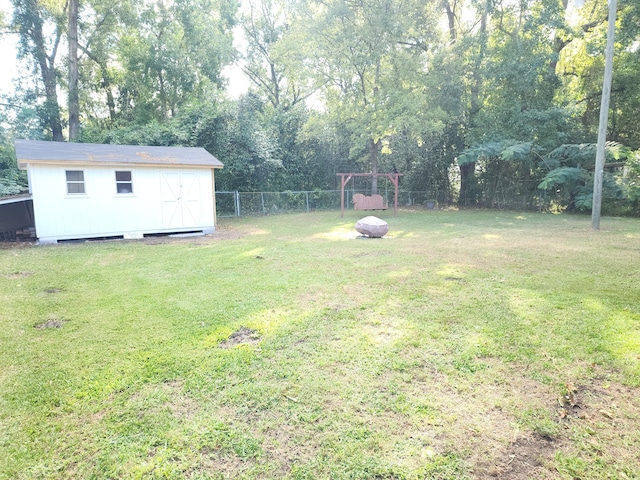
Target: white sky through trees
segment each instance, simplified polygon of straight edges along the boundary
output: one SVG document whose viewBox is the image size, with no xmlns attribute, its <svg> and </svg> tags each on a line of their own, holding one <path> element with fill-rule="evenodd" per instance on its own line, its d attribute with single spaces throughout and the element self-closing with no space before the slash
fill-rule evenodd
<svg viewBox="0 0 640 480">
<path fill-rule="evenodd" d="M 13 80 L 17 78 L 19 73 L 19 63 L 16 57 L 17 53 L 17 47 L 18 35 L 14 33 L 9 33 L 3 32 L 0 36 L 0 95 L 10 94 L 14 88 Z M 225 67 L 222 72 L 222 76 L 227 80 L 227 93 L 230 98 L 236 99 L 248 90 L 249 86 L 249 80 L 244 74 L 239 66 L 233 64 Z M 9 23 L 11 20 L 13 8 L 10 0 L 0 0 L 0 10 L 4 15 L 5 22 Z M 242 45 L 237 45 L 239 32 L 237 28 L 234 32 L 234 42 L 237 48 L 242 48 Z"/>
<path fill-rule="evenodd" d="M 17 39 L 17 34 L 3 33 L 0 37 L 0 94 L 10 93 L 13 87 L 12 82 L 13 78 L 17 75 L 17 61 L 16 57 Z M 11 17 L 12 6 L 10 0 L 0 0 L 0 9 L 4 14 L 5 21 L 10 21 Z"/>
</svg>

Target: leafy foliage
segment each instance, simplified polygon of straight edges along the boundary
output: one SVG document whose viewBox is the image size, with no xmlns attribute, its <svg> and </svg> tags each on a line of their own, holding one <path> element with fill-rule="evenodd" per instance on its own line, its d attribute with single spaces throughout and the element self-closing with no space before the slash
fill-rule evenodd
<svg viewBox="0 0 640 480">
<path fill-rule="evenodd" d="M 28 190 L 26 173 L 18 170 L 13 146 L 5 130 L 0 127 L 0 197 L 22 193 Z"/>
<path fill-rule="evenodd" d="M 579 167 L 561 167 L 553 170 L 546 175 L 538 186 L 538 188 L 546 190 L 561 185 L 584 183 L 588 177 L 587 171 Z"/>
<path fill-rule="evenodd" d="M 520 202 L 522 208 L 558 208 L 570 211 L 586 211 L 592 207 L 593 173 L 596 150 L 596 144 L 563 144 L 547 152 L 542 146 L 529 142 L 518 142 L 506 140 L 487 142 L 464 150 L 458 157 L 458 163 L 462 166 L 471 166 L 476 174 L 478 203 L 483 206 L 518 206 L 513 201 Z M 626 162 L 631 166 L 638 156 L 627 147 L 610 141 L 606 147 L 606 157 L 609 162 L 603 183 L 605 202 L 616 203 L 616 213 L 633 213 L 635 209 L 635 190 L 629 178 L 630 168 L 622 169 Z"/>
<path fill-rule="evenodd" d="M 596 0 L 587 0 L 581 9 L 568 2 L 537 0 L 514 2 L 379 0 L 362 3 L 339 0 L 251 0 L 238 15 L 238 0 L 117 1 L 89 0 L 81 3 L 78 17 L 81 141 L 204 146 L 228 165 L 219 178 L 221 188 L 289 190 L 335 187 L 337 171 L 397 171 L 403 174 L 403 186 L 428 193 L 442 203 L 489 207 L 586 209 L 589 203 L 588 184 L 594 163 L 607 6 Z M 57 92 L 68 93 L 65 51 L 68 6 L 60 0 L 11 0 L 15 8 L 11 26 L 20 36 L 20 59 L 35 83 L 23 82 L 6 102 L 15 106 L 7 116 L 17 137 L 63 139 L 67 113 L 58 101 Z M 608 133 L 607 163 L 616 163 L 606 195 L 618 213 L 636 213 L 636 184 L 621 172 L 640 145 L 639 111 L 640 35 L 637 1 L 620 1 L 611 120 Z M 233 101 L 226 95 L 224 70 L 234 60 L 252 81 L 249 93 Z M 245 40 L 235 52 L 232 43 L 234 32 L 243 32 Z"/>
<path fill-rule="evenodd" d="M 10 169 L 8 170 L 0 170 L 0 197 L 10 195 L 20 194 L 27 191 L 26 180 L 26 175 L 16 169 Z"/>
<path fill-rule="evenodd" d="M 596 144 L 580 144 L 578 145 L 562 145 L 551 151 L 547 157 L 547 165 L 555 167 L 547 173 L 538 186 L 542 190 L 553 190 L 552 198 L 560 207 L 568 210 L 587 211 L 592 208 L 593 194 L 593 177 L 592 172 L 595 168 Z M 631 163 L 638 156 L 625 146 L 610 141 L 606 147 L 606 159 L 617 161 L 613 163 L 614 167 L 607 167 L 603 181 L 604 210 L 617 213 L 634 213 L 638 201 L 634 198 L 633 187 L 630 188 L 628 169 L 619 167 L 627 162 Z"/>
</svg>

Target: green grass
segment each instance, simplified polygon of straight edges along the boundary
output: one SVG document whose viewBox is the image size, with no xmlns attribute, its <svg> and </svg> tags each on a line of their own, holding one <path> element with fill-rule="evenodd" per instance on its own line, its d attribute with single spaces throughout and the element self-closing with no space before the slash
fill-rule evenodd
<svg viewBox="0 0 640 480">
<path fill-rule="evenodd" d="M 499 212 L 401 211 L 397 219 L 389 212 L 376 214 L 390 222 L 390 233 L 385 239 L 358 239 L 353 226 L 359 215 L 347 211 L 343 220 L 335 212 L 221 220 L 218 235 L 202 238 L 0 248 L 0 478 L 198 478 L 385 479 L 559 478 L 563 479 L 640 478 L 640 232 L 639 220 L 604 218 L 601 232 L 590 231 L 587 217 Z M 243 326 L 256 332 L 260 340 L 230 345 L 226 340 Z"/>
</svg>

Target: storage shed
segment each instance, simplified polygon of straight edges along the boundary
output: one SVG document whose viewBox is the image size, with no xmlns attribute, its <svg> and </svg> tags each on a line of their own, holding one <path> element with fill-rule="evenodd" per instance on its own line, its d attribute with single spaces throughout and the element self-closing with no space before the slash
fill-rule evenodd
<svg viewBox="0 0 640 480">
<path fill-rule="evenodd" d="M 35 233 L 35 227 L 33 215 L 33 203 L 30 195 L 24 194 L 4 197 L 0 198 L 0 241 L 31 240 Z"/>
<path fill-rule="evenodd" d="M 41 243 L 54 243 L 67 240 L 109 238 L 141 238 L 148 235 L 189 233 L 214 233 L 216 221 L 214 170 L 224 166 L 221 162 L 202 148 L 116 145 L 15 140 L 15 148 L 19 168 L 27 170 L 34 215 L 36 234 Z"/>
</svg>

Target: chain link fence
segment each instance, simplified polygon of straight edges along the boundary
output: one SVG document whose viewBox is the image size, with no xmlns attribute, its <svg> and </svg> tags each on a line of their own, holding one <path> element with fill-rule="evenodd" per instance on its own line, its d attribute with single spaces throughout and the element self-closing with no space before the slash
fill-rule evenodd
<svg viewBox="0 0 640 480">
<path fill-rule="evenodd" d="M 217 217 L 232 217 L 276 214 L 294 212 L 307 212 L 321 210 L 339 210 L 341 202 L 340 197 L 340 190 L 315 190 L 311 191 L 255 192 L 221 191 L 216 192 Z M 435 208 L 437 195 L 435 193 L 412 191 L 398 191 L 398 206 L 410 206 L 421 205 L 427 208 Z M 352 197 L 357 193 L 368 195 L 369 191 L 345 190 L 345 208 L 353 208 Z M 392 209 L 394 200 L 393 191 L 388 189 L 380 192 L 388 206 Z"/>
</svg>

